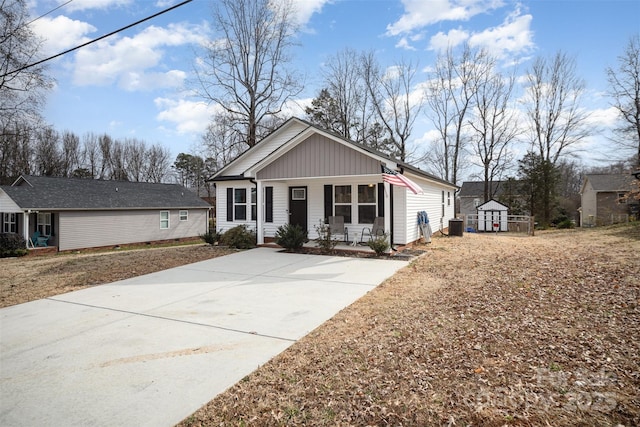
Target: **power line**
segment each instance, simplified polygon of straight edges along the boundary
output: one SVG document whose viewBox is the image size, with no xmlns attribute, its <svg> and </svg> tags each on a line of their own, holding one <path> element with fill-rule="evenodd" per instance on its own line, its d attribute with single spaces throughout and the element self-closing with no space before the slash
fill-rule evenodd
<svg viewBox="0 0 640 427">
<path fill-rule="evenodd" d="M 44 59 L 17 69 L 6 73 L 0 76 L 2 78 L 16 73 L 51 60 L 74 51 L 86 46 L 94 43 L 137 25 L 154 18 L 193 1 L 194 0 L 185 0 L 185 1 L 138 21 L 102 36 L 80 45 Z"/>
<path fill-rule="evenodd" d="M 68 1 L 43 14 L 32 20 L 24 24 L 23 26 L 27 26 L 36 21 L 48 15 L 65 6 L 73 1 L 74 0 L 68 0 Z"/>
</svg>

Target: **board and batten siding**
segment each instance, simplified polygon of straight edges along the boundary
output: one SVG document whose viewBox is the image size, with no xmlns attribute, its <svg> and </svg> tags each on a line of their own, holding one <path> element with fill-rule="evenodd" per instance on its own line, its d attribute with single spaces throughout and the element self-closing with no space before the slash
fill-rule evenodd
<svg viewBox="0 0 640 427">
<path fill-rule="evenodd" d="M 319 134 L 312 134 L 293 148 L 256 173 L 256 178 L 261 180 L 311 177 L 344 176 L 366 175 L 380 173 L 380 161 L 364 154 L 350 147 Z"/>
<path fill-rule="evenodd" d="M 229 176 L 235 176 L 243 174 L 249 168 L 263 159 L 286 142 L 293 138 L 308 127 L 302 123 L 296 122 L 292 122 L 282 133 L 272 135 L 272 137 L 268 137 L 249 150 L 242 156 L 232 163 L 228 169 L 224 170 L 224 175 Z"/>
<path fill-rule="evenodd" d="M 60 251 L 86 248 L 138 243 L 181 238 L 196 237 L 207 232 L 208 209 L 182 209 L 188 211 L 188 221 L 179 221 L 179 210 L 175 209 L 157 210 L 101 211 L 63 211 L 59 213 L 58 247 Z M 169 229 L 160 229 L 160 212 L 169 210 L 170 224 Z"/>
</svg>

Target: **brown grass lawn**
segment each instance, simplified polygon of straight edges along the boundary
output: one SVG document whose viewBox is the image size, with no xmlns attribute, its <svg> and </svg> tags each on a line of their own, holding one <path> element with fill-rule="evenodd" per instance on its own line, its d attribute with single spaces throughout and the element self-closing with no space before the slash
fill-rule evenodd
<svg viewBox="0 0 640 427">
<path fill-rule="evenodd" d="M 419 259 L 183 421 L 181 426 L 307 425 L 320 426 L 360 426 L 371 425 L 416 426 L 437 425 L 460 426 L 544 425 L 589 426 L 640 425 L 640 229 L 639 225 L 603 229 L 543 232 L 531 237 L 486 234 L 434 239 L 426 255 Z"/>
<path fill-rule="evenodd" d="M 466 426 L 536 425 L 640 426 L 640 225 L 594 229 L 541 232 L 534 237 L 467 233 L 462 237 L 434 238 L 432 244 L 423 246 L 427 253 L 285 351 L 183 421 L 181 426 L 301 425 L 354 426 L 375 425 L 414 426 L 437 425 Z M 184 247 L 110 253 L 0 260 L 0 304 L 5 306 L 225 254 L 218 248 L 196 245 Z"/>
</svg>

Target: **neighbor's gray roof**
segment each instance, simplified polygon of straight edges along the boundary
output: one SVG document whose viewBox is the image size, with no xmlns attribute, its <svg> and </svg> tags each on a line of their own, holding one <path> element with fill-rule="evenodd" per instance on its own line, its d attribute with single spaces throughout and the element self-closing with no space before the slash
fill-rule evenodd
<svg viewBox="0 0 640 427">
<path fill-rule="evenodd" d="M 587 174 L 586 177 L 595 191 L 628 191 L 632 189 L 632 184 L 635 179 L 631 174 Z"/>
<path fill-rule="evenodd" d="M 460 191 L 458 195 L 460 197 L 482 197 L 484 194 L 484 181 L 465 181 L 462 185 Z M 492 196 L 493 197 L 497 197 L 503 194 L 507 184 L 510 181 L 493 181 L 492 183 L 493 189 L 496 189 Z M 518 181 L 513 180 L 512 183 L 514 186 L 518 184 Z M 513 189 L 517 192 L 517 188 Z"/>
<path fill-rule="evenodd" d="M 22 209 L 81 210 L 134 209 L 207 208 L 211 206 L 200 198 L 196 194 L 177 184 L 164 184 L 86 179 L 31 176 L 20 176 L 12 186 L 2 186 L 2 190 Z"/>
</svg>

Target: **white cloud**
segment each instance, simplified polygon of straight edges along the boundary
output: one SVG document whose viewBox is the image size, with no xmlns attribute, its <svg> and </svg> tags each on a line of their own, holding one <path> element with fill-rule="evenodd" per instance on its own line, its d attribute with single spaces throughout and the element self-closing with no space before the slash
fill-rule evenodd
<svg viewBox="0 0 640 427">
<path fill-rule="evenodd" d="M 470 46 L 479 46 L 487 49 L 495 55 L 501 58 L 514 54 L 523 53 L 532 50 L 534 46 L 531 28 L 532 14 L 520 15 L 517 11 L 508 16 L 504 22 L 500 25 L 472 35 L 469 39 Z"/>
<path fill-rule="evenodd" d="M 311 18 L 314 13 L 318 13 L 321 11 L 325 4 L 331 4 L 333 0 L 293 0 L 294 11 L 297 23 L 303 27 L 307 25 Z"/>
<path fill-rule="evenodd" d="M 127 5 L 133 3 L 133 0 L 75 0 L 65 5 L 65 10 L 70 12 L 75 11 L 79 11 L 93 9 L 106 9 L 112 7 L 119 7 Z M 59 4 L 66 3 L 66 0 L 58 0 Z"/>
<path fill-rule="evenodd" d="M 439 32 L 435 35 L 431 37 L 429 45 L 429 49 L 434 50 L 440 52 L 457 46 L 463 43 L 469 39 L 469 34 L 467 31 L 460 29 L 452 29 L 446 34 Z"/>
<path fill-rule="evenodd" d="M 214 113 L 221 110 L 220 106 L 208 105 L 203 102 L 199 102 L 182 99 L 156 98 L 154 102 L 156 106 L 160 111 L 155 118 L 159 121 L 166 121 L 174 124 L 178 133 L 182 134 L 197 133 L 203 133 L 210 121 Z"/>
<path fill-rule="evenodd" d="M 586 121 L 588 125 L 593 126 L 607 128 L 611 129 L 616 125 L 619 119 L 619 112 L 613 106 L 608 108 L 600 108 L 591 110 L 588 117 L 587 121 Z"/>
<path fill-rule="evenodd" d="M 419 0 L 401 0 L 404 6 L 405 12 L 399 20 L 387 26 L 387 35 L 394 36 L 415 31 L 429 25 L 443 21 L 466 21 L 478 14 L 502 7 L 504 4 L 503 0 L 433 0 L 429 1 Z"/>
<path fill-rule="evenodd" d="M 416 48 L 409 44 L 407 37 L 401 37 L 397 44 L 396 43 L 395 47 L 400 48 L 407 50 L 416 50 Z"/>
<path fill-rule="evenodd" d="M 46 55 L 53 55 L 77 46 L 90 40 L 86 35 L 96 31 L 95 27 L 85 22 L 71 19 L 64 16 L 58 16 L 54 18 L 44 17 L 33 22 L 32 27 L 35 33 L 45 40 L 44 49 Z"/>
<path fill-rule="evenodd" d="M 175 70 L 149 71 L 160 66 L 164 56 L 163 48 L 201 42 L 203 38 L 203 31 L 201 27 L 189 26 L 185 24 L 171 24 L 164 28 L 152 26 L 147 28 L 133 37 L 107 39 L 79 50 L 76 56 L 76 66 L 74 74 L 74 83 L 78 85 L 104 85 L 116 82 L 123 88 L 127 90 L 148 90 L 158 87 L 172 87 L 179 86 L 187 75 L 183 71 Z"/>
</svg>

